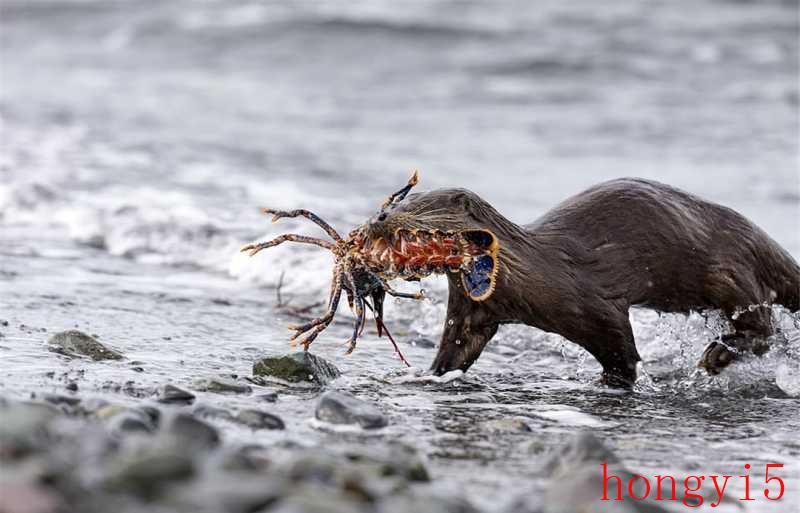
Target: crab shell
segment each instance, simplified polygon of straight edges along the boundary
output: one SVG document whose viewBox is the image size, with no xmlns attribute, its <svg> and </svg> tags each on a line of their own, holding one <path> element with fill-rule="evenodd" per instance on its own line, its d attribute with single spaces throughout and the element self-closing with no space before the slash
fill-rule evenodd
<svg viewBox="0 0 800 513">
<path fill-rule="evenodd" d="M 351 252 L 353 258 L 386 280 L 398 278 L 409 280 L 415 280 L 435 274 L 443 274 L 447 272 L 460 272 L 462 285 L 468 297 L 476 301 L 484 301 L 491 296 L 495 288 L 498 269 L 499 242 L 492 231 L 485 229 L 469 229 L 449 231 L 431 230 L 415 230 L 398 229 L 389 240 L 382 238 L 370 239 L 357 234 L 352 239 L 354 243 Z"/>
</svg>

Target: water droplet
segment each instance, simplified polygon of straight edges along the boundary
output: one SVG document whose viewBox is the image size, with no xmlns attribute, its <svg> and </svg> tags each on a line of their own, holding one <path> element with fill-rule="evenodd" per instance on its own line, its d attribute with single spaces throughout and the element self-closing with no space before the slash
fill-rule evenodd
<svg viewBox="0 0 800 513">
<path fill-rule="evenodd" d="M 452 326 L 454 324 L 454 320 L 453 319 L 449 319 L 447 322 L 449 326 Z"/>
<path fill-rule="evenodd" d="M 461 344 L 461 340 L 460 339 L 456 339 L 455 342 L 456 345 L 460 345 Z"/>
</svg>

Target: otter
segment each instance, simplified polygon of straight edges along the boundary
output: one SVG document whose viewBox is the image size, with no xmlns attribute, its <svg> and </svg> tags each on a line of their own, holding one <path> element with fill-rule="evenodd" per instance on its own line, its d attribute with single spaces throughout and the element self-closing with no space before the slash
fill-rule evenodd
<svg viewBox="0 0 800 513">
<path fill-rule="evenodd" d="M 698 364 L 714 375 L 745 352 L 760 354 L 768 349 L 766 338 L 774 333 L 770 305 L 782 305 L 795 313 L 800 307 L 800 268 L 791 255 L 756 225 L 737 212 L 662 183 L 633 177 L 605 182 L 569 198 L 532 223 L 521 226 L 509 220 L 478 195 L 466 189 L 443 189 L 413 194 L 381 211 L 366 224 L 370 237 L 388 237 L 402 229 L 454 231 L 483 228 L 497 238 L 499 266 L 490 297 L 478 301 L 467 292 L 462 277 L 448 272 L 449 289 L 446 320 L 438 352 L 430 368 L 437 375 L 456 369 L 468 371 L 502 324 L 521 323 L 560 335 L 584 348 L 603 366 L 602 381 L 612 386 L 630 387 L 636 379 L 639 357 L 629 319 L 629 307 L 638 306 L 675 314 L 720 309 L 734 330 L 708 345 Z"/>
</svg>

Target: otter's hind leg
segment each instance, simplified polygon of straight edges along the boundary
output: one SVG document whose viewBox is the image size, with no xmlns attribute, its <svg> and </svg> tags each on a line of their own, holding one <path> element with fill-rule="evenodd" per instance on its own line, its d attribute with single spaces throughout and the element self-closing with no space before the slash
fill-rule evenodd
<svg viewBox="0 0 800 513">
<path fill-rule="evenodd" d="M 717 375 L 725 368 L 744 354 L 751 353 L 759 357 L 768 351 L 769 347 L 766 338 L 774 333 L 774 329 L 771 316 L 771 308 L 760 305 L 752 310 L 746 310 L 737 315 L 733 312 L 725 312 L 734 327 L 734 333 L 723 335 L 720 341 L 715 341 L 709 344 L 701 356 L 698 367 L 703 368 L 711 375 Z"/>
</svg>

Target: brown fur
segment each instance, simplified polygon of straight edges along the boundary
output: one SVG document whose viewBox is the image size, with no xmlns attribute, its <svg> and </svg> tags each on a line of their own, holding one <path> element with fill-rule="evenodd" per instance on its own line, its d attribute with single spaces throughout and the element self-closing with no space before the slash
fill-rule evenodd
<svg viewBox="0 0 800 513">
<path fill-rule="evenodd" d="M 521 323 L 559 334 L 585 348 L 602 364 L 605 378 L 613 384 L 627 385 L 635 381 L 638 356 L 627 311 L 634 304 L 666 312 L 719 309 L 729 318 L 736 332 L 726 336 L 726 344 L 709 346 L 702 364 L 714 373 L 734 359 L 738 351 L 755 349 L 754 344 L 773 333 L 770 309 L 763 306 L 736 316 L 737 310 L 752 305 L 781 304 L 793 311 L 800 309 L 800 268 L 790 255 L 758 227 L 734 211 L 663 184 L 640 179 L 620 179 L 600 184 L 566 200 L 533 223 L 522 227 L 510 221 L 474 193 L 463 189 L 444 189 L 412 195 L 369 223 L 370 236 L 388 235 L 400 227 L 445 230 L 476 228 L 491 229 L 500 242 L 500 266 L 495 293 L 483 303 L 470 300 L 465 294 L 458 275 L 450 274 L 447 316 L 439 350 L 431 368 L 439 374 L 456 369 L 468 370 L 502 323 Z"/>
</svg>

